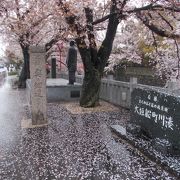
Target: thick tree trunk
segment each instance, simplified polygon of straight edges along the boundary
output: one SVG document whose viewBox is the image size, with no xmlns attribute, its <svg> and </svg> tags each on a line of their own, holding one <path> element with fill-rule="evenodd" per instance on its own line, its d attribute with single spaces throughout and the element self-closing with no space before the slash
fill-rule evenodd
<svg viewBox="0 0 180 180">
<path fill-rule="evenodd" d="M 89 42 L 90 43 L 86 43 L 84 36 L 82 36 L 82 33 L 84 33 L 83 29 L 84 29 L 80 24 L 75 21 L 76 17 L 75 15 L 69 16 L 66 20 L 70 27 L 71 28 L 77 32 L 78 38 L 76 38 L 76 42 L 83 62 L 85 74 L 83 82 L 81 95 L 80 102 L 80 106 L 85 107 L 93 107 L 99 105 L 99 97 L 101 82 L 101 78 L 106 64 L 111 52 L 114 39 L 119 21 L 119 17 L 117 14 L 113 14 L 113 13 L 117 11 L 117 4 L 116 0 L 112 0 L 110 11 L 112 14 L 112 16 L 110 16 L 107 29 L 106 36 L 99 49 L 99 51 L 97 47 L 94 34 L 93 21 L 93 11 L 89 8 L 85 8 L 86 19 L 87 27 L 87 35 Z M 65 9 L 65 13 L 69 12 L 70 11 L 66 6 Z M 61 1 L 61 5 L 65 5 L 62 3 Z M 124 3 L 126 2 L 125 0 Z"/>
<path fill-rule="evenodd" d="M 82 88 L 80 102 L 80 106 L 85 107 L 94 107 L 99 105 L 99 97 L 101 81 L 101 76 L 99 72 L 95 69 L 93 68 L 91 71 L 85 72 Z"/>
<path fill-rule="evenodd" d="M 29 52 L 29 46 L 21 46 L 23 54 L 24 62 L 23 67 L 20 74 L 18 87 L 21 88 L 26 88 L 26 79 L 30 78 L 30 74 L 29 63 L 29 57 L 30 59 Z"/>
</svg>

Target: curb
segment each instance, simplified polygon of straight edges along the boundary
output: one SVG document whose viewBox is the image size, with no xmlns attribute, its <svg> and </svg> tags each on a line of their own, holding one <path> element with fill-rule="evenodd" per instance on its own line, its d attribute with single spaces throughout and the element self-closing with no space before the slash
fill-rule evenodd
<svg viewBox="0 0 180 180">
<path fill-rule="evenodd" d="M 159 165 L 164 169 L 170 173 L 174 175 L 179 178 L 180 178 L 180 157 L 168 157 L 158 152 L 152 147 L 151 143 L 146 140 L 144 140 L 140 138 L 134 136 L 128 132 L 126 132 L 126 128 L 123 127 L 119 125 L 111 125 L 110 128 L 111 132 L 115 134 L 119 137 L 124 140 L 132 146 L 137 149 L 144 155 L 146 156 L 151 160 Z M 172 164 L 176 162 L 178 163 L 177 166 L 174 164 Z"/>
</svg>

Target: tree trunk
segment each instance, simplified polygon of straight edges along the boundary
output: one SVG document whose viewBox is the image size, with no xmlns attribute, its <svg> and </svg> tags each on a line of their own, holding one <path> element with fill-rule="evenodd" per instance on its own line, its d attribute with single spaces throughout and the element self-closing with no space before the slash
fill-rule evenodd
<svg viewBox="0 0 180 180">
<path fill-rule="evenodd" d="M 82 33 L 84 33 L 83 28 L 80 23 L 77 23 L 75 15 L 69 16 L 69 14 L 67 19 L 66 17 L 66 21 L 69 25 L 69 26 L 73 31 L 76 30 L 78 37 L 77 39 L 76 37 L 76 43 L 82 59 L 85 73 L 83 82 L 81 95 L 80 102 L 80 106 L 85 107 L 93 107 L 99 105 L 99 97 L 101 82 L 101 78 L 103 74 L 104 69 L 109 58 L 110 54 L 112 50 L 112 47 L 115 35 L 116 35 L 117 27 L 119 23 L 119 15 L 113 13 L 118 10 L 116 0 L 112 0 L 111 8 L 110 9 L 110 13 L 112 14 L 109 19 L 108 25 L 106 33 L 106 36 L 99 49 L 99 51 L 97 47 L 94 34 L 93 21 L 93 11 L 89 8 L 85 8 L 86 19 L 87 27 L 87 35 L 89 43 L 86 42 L 84 36 L 82 36 Z M 65 8 L 65 13 L 71 11 L 67 8 Z M 60 5 L 64 5 L 62 1 Z M 123 2 L 126 3 L 126 1 Z"/>
<path fill-rule="evenodd" d="M 85 72 L 82 88 L 80 102 L 80 106 L 85 107 L 94 107 L 99 105 L 99 97 L 101 81 L 101 76 L 99 72 L 94 68 L 91 71 Z"/>
<path fill-rule="evenodd" d="M 23 54 L 24 62 L 23 67 L 20 74 L 18 87 L 21 88 L 26 88 L 26 79 L 29 79 L 30 78 L 30 74 L 29 61 L 30 56 L 29 55 L 29 46 L 25 46 L 21 45 L 22 50 Z"/>
<path fill-rule="evenodd" d="M 117 19 L 113 16 L 114 17 L 111 17 L 109 22 L 108 27 L 106 34 L 106 37 L 103 42 L 101 47 L 100 47 L 98 51 L 96 45 L 92 44 L 92 46 L 90 43 L 90 48 L 88 48 L 84 40 L 82 39 L 76 39 L 76 42 L 83 62 L 85 73 L 82 88 L 80 102 L 80 106 L 85 107 L 93 107 L 99 105 L 99 99 L 101 83 L 101 79 L 103 75 L 104 69 L 111 52 L 112 48 L 112 46 L 116 32 L 118 24 L 119 23 Z M 89 42 L 93 43 L 92 39 L 94 38 L 90 33 L 89 38 Z"/>
</svg>

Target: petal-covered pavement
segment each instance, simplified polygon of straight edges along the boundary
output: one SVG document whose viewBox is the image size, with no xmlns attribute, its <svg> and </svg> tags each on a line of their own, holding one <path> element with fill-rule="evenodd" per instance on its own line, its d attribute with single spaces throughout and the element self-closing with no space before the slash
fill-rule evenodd
<svg viewBox="0 0 180 180">
<path fill-rule="evenodd" d="M 174 179 L 178 179 L 165 171 L 153 162 L 148 159 L 121 139 L 114 137 L 109 129 L 109 125 L 116 124 L 125 125 L 129 118 L 129 111 L 122 109 L 112 112 L 111 111 L 87 113 L 73 114 L 67 109 L 65 103 L 51 103 L 47 105 L 48 112 L 47 112 L 49 124 L 48 126 L 43 128 L 25 129 L 21 129 L 21 120 L 25 117 L 30 119 L 30 115 L 26 100 L 25 91 L 23 90 L 12 89 L 7 83 L 5 86 L 0 88 L 0 175 L 0 179 L 15 180 L 53 180 L 57 179 L 61 180 L 78 180 L 82 179 L 97 180 L 128 180 L 149 179 L 147 180 L 163 179 L 167 180 Z"/>
</svg>

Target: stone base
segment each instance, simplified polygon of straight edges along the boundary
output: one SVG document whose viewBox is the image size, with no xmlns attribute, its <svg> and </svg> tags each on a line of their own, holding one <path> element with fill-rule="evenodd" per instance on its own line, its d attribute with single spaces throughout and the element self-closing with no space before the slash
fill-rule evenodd
<svg viewBox="0 0 180 180">
<path fill-rule="evenodd" d="M 58 79 L 47 79 L 47 101 L 50 102 L 67 101 L 79 100 L 81 91 L 81 84 L 77 83 L 76 83 L 73 85 L 68 85 L 68 80 L 60 78 Z"/>
<path fill-rule="evenodd" d="M 32 125 L 32 119 L 22 119 L 21 122 L 21 128 L 24 129 L 35 128 L 44 127 L 48 126 L 47 122 L 46 124 L 36 125 Z"/>
<path fill-rule="evenodd" d="M 47 96 L 47 102 L 51 102 L 66 101 L 70 101 L 79 100 L 81 93 L 81 89 L 82 85 L 78 83 L 76 83 L 73 85 L 68 85 L 68 80 L 60 78 L 56 79 L 52 79 L 48 78 L 46 82 Z M 30 91 L 31 93 L 31 81 L 29 78 L 26 82 L 26 88 L 28 103 L 31 104 Z"/>
<path fill-rule="evenodd" d="M 122 127 L 124 126 L 116 125 L 112 125 L 110 126 L 111 130 L 113 130 L 114 131 L 122 136 L 126 136 L 127 135 L 126 128 Z"/>
<path fill-rule="evenodd" d="M 110 112 L 119 111 L 119 108 L 109 103 L 104 101 L 100 101 L 100 105 L 95 107 L 87 108 L 81 107 L 79 104 L 79 102 L 75 102 L 76 101 L 72 102 L 66 102 L 64 105 L 65 107 L 70 113 L 75 115 L 80 114 L 85 114 L 99 112 Z"/>
<path fill-rule="evenodd" d="M 150 159 L 160 165 L 169 172 L 175 175 L 176 176 L 180 177 L 180 171 L 179 158 L 178 153 L 176 154 L 175 155 L 173 151 L 173 154 L 169 153 L 171 151 L 172 147 L 166 140 L 162 140 L 156 139 L 157 140 L 153 142 L 151 139 L 151 141 L 140 138 L 142 137 L 137 137 L 135 132 L 135 135 L 130 133 L 128 129 L 128 132 L 126 128 L 126 131 L 125 128 L 118 125 L 112 125 L 111 124 L 110 129 L 113 133 L 113 137 L 118 138 L 119 138 L 124 141 L 131 145 L 131 146 Z M 138 127 L 135 131 L 133 127 L 131 128 L 132 132 L 140 131 Z"/>
</svg>

